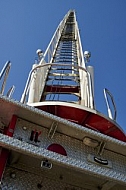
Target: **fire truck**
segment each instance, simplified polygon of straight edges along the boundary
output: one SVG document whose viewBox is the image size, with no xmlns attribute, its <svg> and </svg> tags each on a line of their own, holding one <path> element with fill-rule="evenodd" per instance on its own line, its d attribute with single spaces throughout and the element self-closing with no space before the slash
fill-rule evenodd
<svg viewBox="0 0 126 190">
<path fill-rule="evenodd" d="M 126 190 L 126 135 L 116 121 L 117 112 L 113 96 L 107 88 L 104 89 L 104 94 L 108 115 L 104 115 L 96 109 L 94 98 L 94 69 L 89 63 L 91 54 L 88 50 L 83 52 L 80 35 L 75 12 L 74 10 L 70 10 L 59 24 L 45 52 L 40 49 L 36 50 L 37 57 L 29 73 L 23 93 L 20 101 L 16 101 L 12 97 L 14 86 L 11 87 L 5 95 L 4 90 L 11 65 L 10 60 L 6 62 L 0 74 L 0 79 L 3 79 L 0 96 L 0 188 L 3 190 L 68 190 Z"/>
</svg>

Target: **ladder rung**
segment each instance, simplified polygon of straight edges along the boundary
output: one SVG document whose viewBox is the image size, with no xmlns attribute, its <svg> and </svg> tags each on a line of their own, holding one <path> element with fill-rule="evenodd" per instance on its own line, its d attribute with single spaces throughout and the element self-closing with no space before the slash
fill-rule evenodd
<svg viewBox="0 0 126 190">
<path fill-rule="evenodd" d="M 62 72 L 62 74 L 58 73 L 50 73 L 49 76 L 65 76 L 78 77 L 80 75 L 76 74 L 68 73 L 63 74 Z"/>
<path fill-rule="evenodd" d="M 61 86 L 57 85 L 52 85 L 54 86 L 50 85 L 52 86 L 49 85 L 45 87 L 45 93 L 53 93 L 51 92 L 56 93 L 79 93 L 79 91 L 80 87 L 78 86 L 69 86 L 59 85 Z"/>
</svg>

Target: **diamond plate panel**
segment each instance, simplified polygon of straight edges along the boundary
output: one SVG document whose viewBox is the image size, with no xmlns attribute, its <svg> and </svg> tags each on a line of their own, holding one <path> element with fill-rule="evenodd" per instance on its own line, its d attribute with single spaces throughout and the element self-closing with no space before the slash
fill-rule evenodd
<svg viewBox="0 0 126 190">
<path fill-rule="evenodd" d="M 47 150 L 39 147 L 39 148 L 33 145 L 20 141 L 16 139 L 11 138 L 0 134 L 0 139 L 2 146 L 7 146 L 13 150 L 16 150 L 21 153 L 21 152 L 24 154 L 29 155 L 29 159 L 31 157 L 39 158 L 40 159 L 45 158 L 52 161 L 54 163 L 58 164 L 58 165 L 66 167 L 67 168 L 65 169 L 70 168 L 74 171 L 78 171 L 102 178 L 109 179 L 107 180 L 112 180 L 118 183 L 124 183 L 126 186 L 126 178 L 125 174 L 114 171 L 107 168 L 92 164 L 91 164 L 87 162 L 83 162 L 79 160 L 74 159 L 70 157 L 63 156 L 53 152 Z"/>
<path fill-rule="evenodd" d="M 29 142 L 27 143 L 33 144 L 39 147 L 41 147 L 47 149 L 48 145 L 52 144 L 53 143 L 57 143 L 63 146 L 65 149 L 67 153 L 68 157 L 70 157 L 77 160 L 82 162 L 86 162 L 88 165 L 87 158 L 89 154 L 97 155 L 97 149 L 92 148 L 88 146 L 84 145 L 85 144 L 81 141 L 70 137 L 56 132 L 53 138 L 48 138 L 48 135 L 49 129 L 28 122 L 21 119 L 18 119 L 18 121 L 16 125 L 16 129 L 14 135 L 14 137 L 18 139 L 22 138 L 22 141 Z M 103 154 L 103 158 L 107 159 L 107 160 L 111 161 L 112 165 L 112 170 L 110 171 L 124 174 L 126 173 L 126 158 L 123 156 L 115 153 L 108 150 L 104 150 Z M 30 136 L 30 134 L 32 130 L 41 131 L 41 135 L 39 137 L 39 141 L 41 141 L 36 143 L 34 142 L 29 140 Z M 104 167 L 99 165 L 98 168 L 99 171 L 99 167 L 101 171 L 104 170 Z M 89 167 L 92 165 L 93 168 L 93 164 L 89 163 Z"/>
<path fill-rule="evenodd" d="M 48 135 L 49 129 L 43 127 L 29 122 L 21 119 L 18 119 L 18 121 L 16 125 L 16 129 L 14 134 L 14 138 L 11 138 L 0 134 L 0 141 L 2 145 L 2 146 L 7 147 L 12 150 L 19 152 L 28 156 L 28 159 L 19 159 L 19 162 L 16 167 L 22 170 L 22 167 L 19 167 L 21 160 L 21 163 L 28 167 L 31 167 L 31 160 L 34 164 L 36 161 L 31 159 L 31 158 L 35 157 L 37 159 L 41 160 L 45 158 L 50 160 L 55 164 L 62 166 L 67 169 L 70 168 L 74 171 L 73 173 L 75 174 L 77 170 L 81 175 L 81 171 L 82 172 L 89 175 L 94 176 L 100 177 L 100 183 L 103 178 L 105 183 L 106 180 L 113 180 L 114 182 L 121 183 L 126 185 L 126 175 L 125 177 L 126 169 L 126 158 L 123 156 L 107 150 L 104 150 L 103 157 L 107 159 L 112 162 L 112 169 L 104 167 L 104 166 L 96 164 L 91 163 L 87 161 L 87 158 L 89 154 L 93 154 L 95 155 L 97 151 L 94 149 L 83 144 L 83 142 L 74 138 L 65 135 L 57 132 L 55 133 L 53 138 L 49 138 Z M 67 153 L 68 156 L 66 157 L 56 153 L 46 150 L 48 145 L 52 144 L 50 143 L 56 143 L 60 144 L 66 149 Z M 39 137 L 39 142 L 35 143 L 30 141 L 30 135 L 32 130 L 37 131 L 41 131 L 41 133 Z M 31 172 L 35 175 L 35 169 Z M 66 179 L 67 184 L 69 181 L 69 177 L 67 182 L 67 180 Z M 32 168 L 28 170 L 30 172 Z M 52 177 L 53 173 L 51 173 Z M 5 174 L 6 176 L 6 171 Z"/>
<path fill-rule="evenodd" d="M 62 179 L 58 180 L 50 179 L 46 177 L 43 175 L 36 175 L 32 173 L 27 172 L 10 168 L 7 168 L 6 171 L 6 175 L 5 173 L 4 178 L 1 185 L 2 190 L 35 190 L 39 189 L 50 190 L 85 190 L 89 190 L 86 188 L 81 188 L 70 185 L 66 183 L 62 182 Z"/>
</svg>

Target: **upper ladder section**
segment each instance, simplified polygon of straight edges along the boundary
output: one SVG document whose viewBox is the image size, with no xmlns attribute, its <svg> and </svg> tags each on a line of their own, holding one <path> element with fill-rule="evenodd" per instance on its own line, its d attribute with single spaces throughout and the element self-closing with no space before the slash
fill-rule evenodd
<svg viewBox="0 0 126 190">
<path fill-rule="evenodd" d="M 78 104 L 86 106 L 90 108 L 94 108 L 93 101 L 94 103 L 93 97 L 92 80 L 91 75 L 86 68 L 83 54 L 79 31 L 75 13 L 74 11 L 69 11 L 64 18 L 60 23 L 53 36 L 44 54 L 39 54 L 39 58 L 38 63 L 34 64 L 32 70 L 29 75 L 28 79 L 22 98 L 22 102 L 26 101 L 27 92 L 29 91 L 28 103 L 31 103 L 47 101 L 56 101 L 69 102 Z"/>
<path fill-rule="evenodd" d="M 76 35 L 75 26 L 75 19 L 74 12 L 71 12 L 68 17 L 65 24 L 54 55 L 52 61 L 53 63 L 57 63 L 58 65 L 51 66 L 49 70 L 43 94 L 42 93 L 41 101 L 49 100 L 54 101 L 64 101 L 77 102 L 79 101 L 81 96 L 80 92 L 80 88 L 79 69 L 76 67 L 78 66 L 77 45 Z"/>
</svg>

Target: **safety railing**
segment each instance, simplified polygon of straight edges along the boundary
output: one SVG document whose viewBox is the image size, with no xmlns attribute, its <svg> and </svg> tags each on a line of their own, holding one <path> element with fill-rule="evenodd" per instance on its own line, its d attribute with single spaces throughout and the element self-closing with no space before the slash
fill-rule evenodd
<svg viewBox="0 0 126 190">
<path fill-rule="evenodd" d="M 112 95 L 109 90 L 105 88 L 104 91 L 104 95 L 106 103 L 108 114 L 109 118 L 114 119 L 112 120 L 116 120 L 117 113 L 116 108 L 116 107 L 113 96 Z M 110 99 L 114 110 L 114 114 L 112 114 L 112 111 L 110 107 L 110 103 L 108 99 L 109 97 Z"/>
<path fill-rule="evenodd" d="M 38 72 L 38 69 L 43 68 L 49 66 L 47 67 L 54 66 L 71 66 L 69 67 L 79 69 L 81 70 L 86 74 L 87 78 L 88 86 L 87 84 L 87 97 L 86 97 L 88 101 L 88 104 L 86 106 L 92 109 L 94 108 L 94 100 L 92 87 L 92 83 L 91 79 L 90 74 L 85 68 L 80 66 L 68 64 L 50 63 L 45 63 L 47 64 L 39 65 L 37 66 L 32 69 L 29 74 L 26 84 L 24 91 L 21 98 L 21 103 L 26 103 L 28 94 L 29 92 L 31 82 L 32 78 L 32 74 L 37 70 Z M 83 90 L 86 90 L 86 89 L 83 88 Z"/>
<path fill-rule="evenodd" d="M 11 65 L 10 61 L 7 61 L 4 66 L 0 73 L 0 81 L 4 75 L 4 78 L 1 86 L 0 93 L 1 94 L 3 95 L 4 93 L 5 88 L 7 80 L 11 66 Z M 12 95 L 14 91 L 15 87 L 16 86 L 12 86 L 8 91 L 7 93 L 7 97 L 9 97 L 9 99 Z"/>
</svg>

